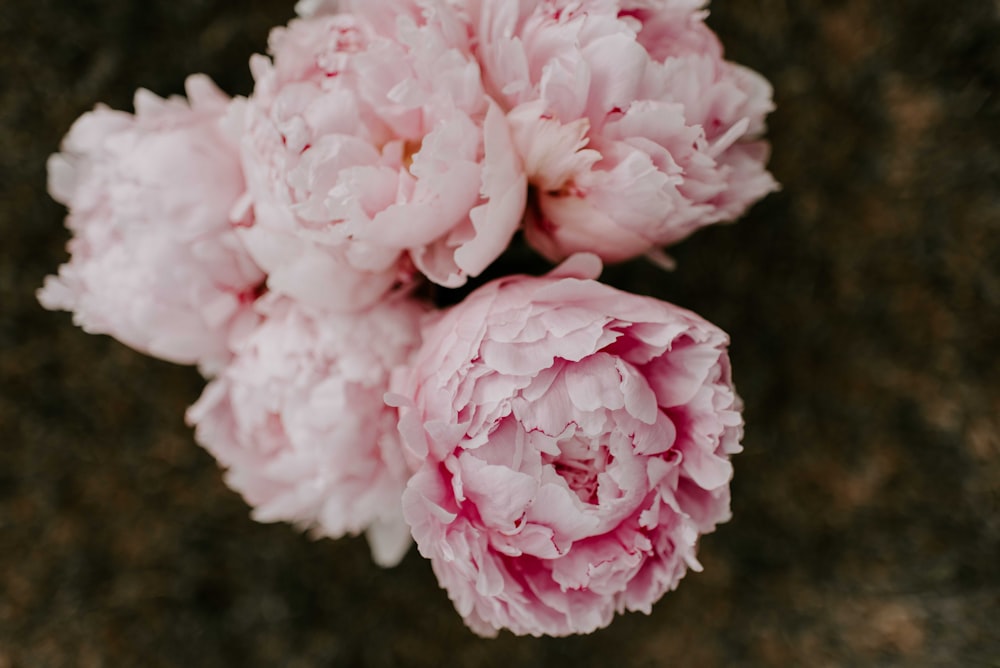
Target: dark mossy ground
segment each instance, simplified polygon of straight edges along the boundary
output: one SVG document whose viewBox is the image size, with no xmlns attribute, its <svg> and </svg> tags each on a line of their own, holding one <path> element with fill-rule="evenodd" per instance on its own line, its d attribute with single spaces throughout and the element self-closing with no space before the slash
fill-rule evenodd
<svg viewBox="0 0 1000 668">
<path fill-rule="evenodd" d="M 247 57 L 264 47 L 268 27 L 290 17 L 292 0 L 235 3 L 207 0 L 5 0 L 0 17 L 0 653 L 0 668 L 63 666 L 824 666 L 1000 666 L 1000 66 L 1000 5 L 984 0 L 869 2 L 865 0 L 716 0 L 710 23 L 722 35 L 731 57 L 763 72 L 775 84 L 778 109 L 771 118 L 772 169 L 784 186 L 737 225 L 705 230 L 673 250 L 680 270 L 668 275 L 642 265 L 612 268 L 609 281 L 695 309 L 732 333 L 735 374 L 746 403 L 746 451 L 735 460 L 734 520 L 702 542 L 703 574 L 692 574 L 648 616 L 629 615 L 589 638 L 481 640 L 465 630 L 428 566 L 415 552 L 394 571 L 375 568 L 361 539 L 314 542 L 287 527 L 254 524 L 240 498 L 226 488 L 212 459 L 195 445 L 181 417 L 202 387 L 196 371 L 155 361 L 71 327 L 69 315 L 41 311 L 32 293 L 64 258 L 63 211 L 45 195 L 45 161 L 75 117 L 99 101 L 127 109 L 135 86 L 176 94 L 188 72 L 206 71 L 231 93 L 249 92 Z"/>
</svg>

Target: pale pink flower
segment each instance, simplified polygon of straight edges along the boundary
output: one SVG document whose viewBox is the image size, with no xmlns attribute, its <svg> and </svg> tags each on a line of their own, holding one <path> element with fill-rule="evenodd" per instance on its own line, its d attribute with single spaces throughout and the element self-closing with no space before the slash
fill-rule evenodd
<svg viewBox="0 0 1000 668">
<path fill-rule="evenodd" d="M 526 226 L 527 241 L 553 261 L 578 251 L 594 252 L 609 262 L 623 260 L 684 238 L 702 226 L 735 219 L 757 200 L 777 187 L 765 166 L 770 148 L 762 139 L 765 115 L 773 108 L 770 84 L 756 72 L 724 60 L 718 39 L 704 23 L 703 3 L 686 0 L 617 1 L 613 0 L 547 1 L 461 0 L 473 29 L 487 90 L 504 107 L 532 189 Z"/>
<path fill-rule="evenodd" d="M 700 570 L 695 554 L 698 538 L 729 518 L 730 455 L 741 450 L 741 406 L 731 383 L 726 334 L 691 312 L 657 300 L 624 293 L 585 277 L 595 275 L 595 256 L 575 256 L 552 275 L 540 278 L 507 276 L 477 290 L 424 331 L 424 343 L 409 369 L 395 377 L 390 402 L 400 406 L 400 431 L 411 456 L 426 461 L 408 482 L 403 509 L 421 553 L 430 559 L 436 575 L 470 628 L 485 636 L 505 627 L 516 634 L 555 635 L 590 632 L 609 623 L 616 611 L 646 611 L 667 591 L 673 589 L 688 568 Z"/>
<path fill-rule="evenodd" d="M 376 562 L 392 566 L 402 558 L 412 541 L 402 517 L 400 499 L 408 474 L 396 430 L 396 411 L 383 403 L 390 371 L 405 361 L 418 344 L 419 320 L 426 309 L 415 301 L 396 298 L 362 313 L 344 314 L 319 313 L 285 298 L 271 296 L 260 301 L 264 318 L 258 328 L 242 342 L 231 365 L 208 385 L 199 401 L 188 410 L 188 422 L 196 427 L 196 438 L 227 469 L 226 482 L 253 507 L 253 517 L 260 522 L 288 521 L 321 536 L 337 537 L 366 532 Z"/>
<path fill-rule="evenodd" d="M 253 255 L 269 273 L 269 288 L 317 306 L 342 310 L 365 308 L 395 286 L 413 281 L 413 267 L 441 285 L 455 287 L 481 272 L 506 248 L 522 217 L 527 187 L 504 114 L 483 91 L 478 64 L 470 57 L 464 25 L 444 6 L 419 12 L 415 3 L 400 3 L 401 13 L 388 12 L 385 3 L 358 3 L 353 14 L 329 14 L 322 4 L 303 10 L 317 15 L 274 30 L 269 43 L 273 58 L 256 57 L 251 63 L 256 83 L 254 93 L 242 110 L 244 129 L 243 157 L 256 221 L 243 233 Z"/>
<path fill-rule="evenodd" d="M 71 260 L 60 267 L 58 276 L 49 276 L 37 297 L 46 308 L 73 311 L 75 323 L 90 333 L 105 333 L 144 353 L 179 363 L 197 363 L 209 374 L 227 361 L 231 339 L 254 325 L 252 303 L 263 276 L 236 235 L 231 213 L 245 189 L 237 143 L 223 123 L 229 100 L 206 76 L 195 75 L 186 80 L 187 101 L 181 98 L 162 99 L 143 89 L 135 94 L 135 115 L 100 106 L 78 119 L 62 143 L 61 152 L 49 158 L 49 193 L 70 210 L 66 223 L 74 235 L 68 246 Z"/>
</svg>

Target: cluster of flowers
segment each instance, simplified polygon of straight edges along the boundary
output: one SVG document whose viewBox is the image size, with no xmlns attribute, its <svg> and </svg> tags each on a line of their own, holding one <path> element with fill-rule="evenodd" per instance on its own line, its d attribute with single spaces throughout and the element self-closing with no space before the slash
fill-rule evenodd
<svg viewBox="0 0 1000 668">
<path fill-rule="evenodd" d="M 477 633 L 562 634 L 592 632 L 625 610 L 645 611 L 697 564 L 697 539 L 729 518 L 730 455 L 739 451 L 743 420 L 731 380 L 726 333 L 686 309 L 599 284 L 600 264 L 644 256 L 667 261 L 659 249 L 711 223 L 733 220 L 777 185 L 765 168 L 764 118 L 772 107 L 770 86 L 760 75 L 725 60 L 699 0 L 302 0 L 295 19 L 269 36 L 270 56 L 250 60 L 255 86 L 250 97 L 230 99 L 202 75 L 187 79 L 187 100 L 137 92 L 134 115 L 100 106 L 77 121 L 48 165 L 52 197 L 69 207 L 70 259 L 38 294 L 44 307 L 73 311 L 77 324 L 165 360 L 196 365 L 210 382 L 187 416 L 199 442 L 226 468 L 226 482 L 247 500 L 257 521 L 286 521 L 330 538 L 365 532 L 376 563 L 397 564 L 414 540 L 468 625 Z M 449 309 L 420 296 L 462 286 L 497 260 L 520 232 L 527 244 L 559 266 L 546 276 L 508 275 L 477 288 Z"/>
</svg>

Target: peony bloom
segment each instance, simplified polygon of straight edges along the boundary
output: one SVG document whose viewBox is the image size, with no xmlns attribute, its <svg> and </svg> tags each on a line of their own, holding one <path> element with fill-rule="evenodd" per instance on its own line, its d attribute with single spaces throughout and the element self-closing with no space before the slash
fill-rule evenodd
<svg viewBox="0 0 1000 668">
<path fill-rule="evenodd" d="M 469 54 L 465 29 L 451 10 L 435 3 L 401 3 L 398 8 L 381 3 L 357 3 L 352 14 L 331 13 L 331 3 L 321 2 L 299 6 L 306 16 L 272 32 L 269 45 L 273 58 L 256 57 L 251 64 L 256 83 L 254 92 L 242 110 L 244 129 L 243 156 L 256 222 L 242 233 L 256 260 L 269 272 L 269 288 L 315 306 L 343 311 L 363 309 L 391 290 L 414 280 L 414 268 L 439 284 L 455 288 L 482 271 L 508 246 L 523 214 L 527 187 L 503 112 L 483 91 L 479 68 Z"/>
<path fill-rule="evenodd" d="M 80 117 L 62 143 L 62 152 L 52 156 L 48 162 L 50 194 L 69 209 L 67 225 L 74 235 L 68 246 L 72 257 L 39 291 L 39 301 L 47 308 L 73 311 L 75 322 L 89 333 L 105 333 L 144 353 L 179 363 L 197 363 L 208 373 L 226 362 L 232 337 L 253 326 L 252 303 L 263 277 L 236 235 L 230 213 L 245 190 L 237 146 L 222 124 L 230 100 L 206 77 L 197 74 L 186 81 L 188 99 L 162 99 L 143 89 L 135 95 L 135 115 L 100 107 Z"/>
<path fill-rule="evenodd" d="M 199 401 L 188 410 L 188 422 L 196 427 L 196 438 L 227 469 L 226 482 L 253 506 L 253 517 L 260 522 L 288 521 L 321 535 L 335 537 L 366 531 L 376 562 L 392 566 L 402 558 L 412 541 L 401 513 L 400 498 L 408 474 L 396 430 L 396 411 L 383 403 L 390 370 L 405 362 L 418 343 L 419 321 L 426 308 L 412 300 L 394 299 L 361 314 L 319 314 L 290 300 L 271 295 L 260 302 L 263 320 L 256 330 L 242 341 L 230 366 L 207 387 Z"/>
<path fill-rule="evenodd" d="M 505 0 L 461 0 L 473 29 L 487 90 L 508 112 L 508 119 L 531 186 L 526 232 L 528 242 L 553 261 L 579 251 L 594 252 L 607 261 L 621 261 L 683 239 L 702 226 L 736 219 L 753 203 L 777 187 L 765 166 L 770 148 L 762 139 L 765 115 L 773 108 L 770 84 L 756 72 L 724 60 L 720 42 L 705 24 L 702 0 L 559 0 L 512 2 Z"/>
<path fill-rule="evenodd" d="M 688 568 L 701 569 L 695 557 L 697 538 L 729 518 L 730 455 L 741 450 L 741 406 L 731 383 L 726 334 L 691 312 L 654 299 L 632 295 L 585 278 L 593 274 L 594 256 L 576 256 L 546 278 L 511 276 L 483 286 L 425 330 L 424 343 L 408 370 L 394 378 L 390 401 L 400 406 L 400 431 L 411 456 L 425 461 L 409 482 L 403 498 L 405 516 L 421 553 L 431 560 L 436 575 L 468 625 L 483 636 L 504 628 L 531 635 L 586 633 L 608 624 L 616 611 L 644 611 L 675 586 Z"/>
</svg>

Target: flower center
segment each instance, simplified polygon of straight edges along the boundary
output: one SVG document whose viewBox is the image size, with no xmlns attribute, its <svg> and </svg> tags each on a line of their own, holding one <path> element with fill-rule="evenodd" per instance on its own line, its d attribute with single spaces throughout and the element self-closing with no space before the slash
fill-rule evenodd
<svg viewBox="0 0 1000 668">
<path fill-rule="evenodd" d="M 613 459 L 606 446 L 594 444 L 575 436 L 559 442 L 560 455 L 543 455 L 543 463 L 552 466 L 555 472 L 564 479 L 568 486 L 583 502 L 594 505 L 598 504 L 599 474 L 604 472 Z"/>
</svg>

